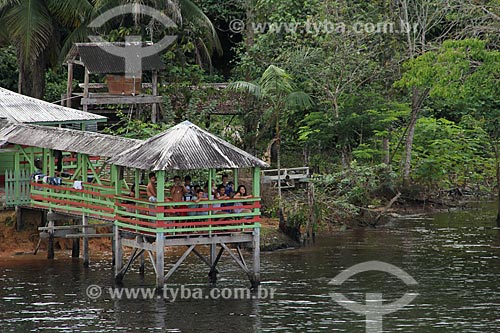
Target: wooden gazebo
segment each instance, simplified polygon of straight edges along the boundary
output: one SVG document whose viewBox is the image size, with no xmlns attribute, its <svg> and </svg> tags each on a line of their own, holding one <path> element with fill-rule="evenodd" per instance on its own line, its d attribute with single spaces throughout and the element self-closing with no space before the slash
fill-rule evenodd
<svg viewBox="0 0 500 333">
<path fill-rule="evenodd" d="M 166 281 L 176 270 L 192 251 L 210 267 L 210 277 L 216 278 L 216 266 L 223 252 L 228 252 L 235 261 L 248 275 L 253 285 L 260 284 L 260 253 L 259 249 L 260 229 L 260 168 L 269 166 L 260 160 L 189 122 L 186 121 L 162 133 L 155 136 L 109 160 L 116 170 L 112 173 L 118 176 L 124 174 L 117 168 L 130 168 L 135 170 L 135 198 L 125 197 L 119 198 L 115 224 L 116 278 L 120 281 L 131 263 L 145 251 L 156 252 L 155 269 L 158 287 L 163 286 Z M 190 201 L 172 202 L 165 195 L 166 171 L 179 171 L 205 170 L 209 185 L 215 179 L 216 169 L 232 169 L 236 187 L 238 183 L 238 169 L 252 168 L 252 198 L 220 201 L 214 200 L 212 193 L 202 206 Z M 157 202 L 152 203 L 140 198 L 139 180 L 141 171 L 156 172 L 157 181 Z M 188 248 L 168 273 L 164 276 L 164 250 L 165 246 L 187 246 Z M 249 244 L 253 251 L 253 269 L 248 268 L 240 250 L 242 244 Z M 134 249 L 130 259 L 124 267 L 121 262 L 121 246 L 128 246 Z M 209 245 L 211 254 L 208 259 L 195 250 L 197 245 Z M 135 239 L 124 239 L 124 232 L 136 234 Z M 221 210 L 220 205 L 234 204 L 231 209 Z M 237 255 L 227 245 L 232 244 L 237 248 Z M 154 245 L 147 241 L 148 237 L 154 237 Z M 240 213 L 240 207 L 250 212 Z M 122 183 L 119 178 L 114 184 Z M 218 254 L 216 246 L 220 246 Z M 118 186 L 115 191 L 120 192 Z"/>
</svg>

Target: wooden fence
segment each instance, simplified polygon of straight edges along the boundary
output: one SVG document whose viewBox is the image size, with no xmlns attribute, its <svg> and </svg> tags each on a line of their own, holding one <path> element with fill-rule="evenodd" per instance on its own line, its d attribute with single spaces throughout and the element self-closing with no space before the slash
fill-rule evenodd
<svg viewBox="0 0 500 333">
<path fill-rule="evenodd" d="M 30 195 L 30 171 L 28 170 L 12 171 L 14 170 L 7 170 L 5 176 L 5 183 L 6 207 L 13 207 L 17 206 L 30 205 L 31 200 Z"/>
</svg>

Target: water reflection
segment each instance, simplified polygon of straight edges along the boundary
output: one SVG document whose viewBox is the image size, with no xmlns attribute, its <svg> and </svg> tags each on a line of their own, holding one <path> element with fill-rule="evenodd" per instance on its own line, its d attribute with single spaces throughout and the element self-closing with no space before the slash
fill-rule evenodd
<svg viewBox="0 0 500 333">
<path fill-rule="evenodd" d="M 416 279 L 420 285 L 410 289 L 396 278 L 382 272 L 368 272 L 359 274 L 345 282 L 338 291 L 353 301 L 363 303 L 367 292 L 381 292 L 386 302 L 394 301 L 407 292 L 416 292 L 421 295 L 409 306 L 384 318 L 384 332 L 497 332 L 500 325 L 500 288 L 497 280 L 500 275 L 500 230 L 494 227 L 495 212 L 492 208 L 471 211 L 437 214 L 431 217 L 414 217 L 410 219 L 395 219 L 385 227 L 348 231 L 327 239 L 319 239 L 316 245 L 305 249 L 267 253 L 262 256 L 263 287 L 275 288 L 277 292 L 275 299 L 221 300 L 178 300 L 174 302 L 160 298 L 149 300 L 115 300 L 103 298 L 94 301 L 85 296 L 87 285 L 96 284 L 106 287 L 113 286 L 112 271 L 108 259 L 94 259 L 90 268 L 83 268 L 80 261 L 60 259 L 51 262 L 44 260 L 0 260 L 0 332 L 145 332 L 353 332 L 365 332 L 364 317 L 350 312 L 333 302 L 328 295 L 334 287 L 327 283 L 343 270 L 355 264 L 370 260 L 382 260 L 402 268 Z M 174 286 L 186 285 L 209 292 L 205 267 L 194 258 L 171 279 Z M 226 258 L 222 258 L 218 288 L 249 286 L 245 275 Z M 148 265 L 146 276 L 141 277 L 136 266 L 127 274 L 125 282 L 126 287 L 154 286 L 154 277 Z"/>
</svg>

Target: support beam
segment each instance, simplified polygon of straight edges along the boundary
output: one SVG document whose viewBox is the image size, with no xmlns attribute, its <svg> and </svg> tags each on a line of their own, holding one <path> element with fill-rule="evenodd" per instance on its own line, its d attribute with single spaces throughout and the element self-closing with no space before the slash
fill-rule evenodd
<svg viewBox="0 0 500 333">
<path fill-rule="evenodd" d="M 139 262 L 140 266 L 139 269 L 139 273 L 140 275 L 144 275 L 145 273 L 145 252 L 142 248 L 139 258 Z M 144 241 L 144 237 L 142 236 L 137 236 L 137 242 L 139 243 L 143 243 Z"/>
<path fill-rule="evenodd" d="M 221 244 L 221 245 L 232 258 L 249 277 L 251 278 L 251 273 L 248 269 L 239 259 L 227 246 L 226 244 L 222 243 Z"/>
<path fill-rule="evenodd" d="M 72 83 L 73 79 L 74 67 L 73 63 L 68 63 L 68 75 L 67 88 L 66 99 L 65 103 L 67 107 L 71 108 L 72 107 L 71 100 L 72 102 L 71 96 L 72 98 L 73 88 Z"/>
<path fill-rule="evenodd" d="M 84 71 L 84 89 L 82 101 L 89 98 L 89 87 L 90 75 L 88 70 L 85 66 Z M 83 111 L 88 111 L 88 104 L 83 104 Z"/>
<path fill-rule="evenodd" d="M 216 267 L 224 251 L 224 247 L 221 247 L 219 252 L 216 257 L 215 255 L 216 249 L 216 244 L 212 244 L 211 247 L 211 257 L 210 255 L 211 263 L 211 268 L 208 275 L 209 275 L 210 282 L 215 283 L 217 279 L 218 269 L 217 271 Z"/>
<path fill-rule="evenodd" d="M 82 240 L 83 244 L 83 266 L 88 268 L 89 264 L 89 243 L 87 235 L 88 233 L 88 227 L 87 229 L 88 223 L 88 217 L 84 214 L 83 213 L 82 218 L 83 234 L 85 235 Z"/>
<path fill-rule="evenodd" d="M 197 251 L 195 247 L 192 251 L 199 259 L 209 267 L 211 267 L 211 264 L 209 260 L 204 256 Z"/>
<path fill-rule="evenodd" d="M 158 71 L 153 71 L 152 76 L 152 93 L 154 97 L 158 96 Z M 158 110 L 159 108 L 157 103 L 153 103 L 152 108 L 151 121 L 153 124 L 157 123 L 158 119 L 159 119 Z"/>
<path fill-rule="evenodd" d="M 166 282 L 175 272 L 180 266 L 192 251 L 195 247 L 197 245 L 191 245 L 184 253 L 179 259 L 176 263 L 169 271 L 165 277 L 164 281 Z"/>
</svg>

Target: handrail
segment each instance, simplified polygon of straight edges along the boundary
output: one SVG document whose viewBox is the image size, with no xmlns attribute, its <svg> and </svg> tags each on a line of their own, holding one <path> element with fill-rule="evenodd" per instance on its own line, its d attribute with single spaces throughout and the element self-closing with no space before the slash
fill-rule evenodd
<svg viewBox="0 0 500 333">
<path fill-rule="evenodd" d="M 31 182 L 31 202 L 33 206 L 71 213 L 76 215 L 83 214 L 100 219 L 112 221 L 118 226 L 131 231 L 152 233 L 163 232 L 171 236 L 194 233 L 199 234 L 227 232 L 248 232 L 259 226 L 260 216 L 260 197 L 242 199 L 187 201 L 178 202 L 168 201 L 157 203 L 153 203 L 141 198 L 136 198 L 123 195 L 116 195 L 114 187 L 90 183 L 82 182 L 82 189 L 76 189 L 71 186 L 73 182 L 64 181 L 62 185 L 53 185 L 41 183 Z M 126 193 L 127 189 L 122 189 L 121 193 Z"/>
</svg>

